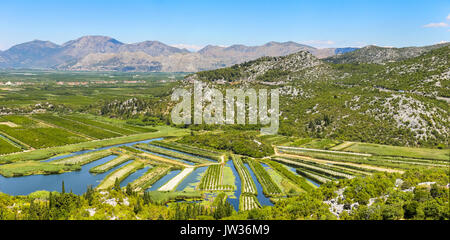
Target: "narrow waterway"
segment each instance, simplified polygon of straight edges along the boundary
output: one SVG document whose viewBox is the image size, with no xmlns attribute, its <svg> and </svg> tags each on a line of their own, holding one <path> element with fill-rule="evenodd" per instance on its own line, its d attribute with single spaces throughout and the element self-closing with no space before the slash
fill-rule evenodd
<svg viewBox="0 0 450 240">
<path fill-rule="evenodd" d="M 86 153 L 104 150 L 116 147 L 124 146 L 128 146 L 130 147 L 135 144 L 144 143 L 149 143 L 149 142 L 162 140 L 164 138 L 156 138 L 154 139 L 146 140 L 133 142 L 127 143 L 119 144 L 108 146 L 103 147 L 95 149 L 83 150 L 79 151 L 64 155 L 62 155 L 50 158 L 46 160 L 41 161 L 43 162 L 50 162 L 52 161 L 70 157 Z"/>
<path fill-rule="evenodd" d="M 114 159 L 117 155 L 111 155 L 82 166 L 80 171 L 67 172 L 62 174 L 42 175 L 36 175 L 6 178 L 0 175 L 0 192 L 6 193 L 10 195 L 27 195 L 33 192 L 41 190 L 54 191 L 61 191 L 62 182 L 64 180 L 66 192 L 72 190 L 73 193 L 78 194 L 83 194 L 89 185 L 96 187 L 109 173 L 130 162 L 130 160 L 104 173 L 98 174 L 93 174 L 88 171 L 94 167 L 105 163 Z M 78 151 L 68 154 L 53 157 L 43 161 L 44 162 L 49 162 L 82 154 L 92 152 L 99 151 L 121 146 L 131 146 L 138 143 L 148 143 L 152 141 L 162 140 L 164 138 L 157 138 L 146 140 L 107 146 L 95 149 Z M 141 173 L 139 170 L 137 174 L 133 174 L 126 179 L 131 179 Z"/>
<path fill-rule="evenodd" d="M 120 183 L 121 188 L 122 187 L 126 187 L 128 183 L 130 183 L 134 181 L 145 174 L 151 167 L 149 166 L 147 166 L 143 168 L 138 170 L 131 174 Z"/>
<path fill-rule="evenodd" d="M 152 154 L 153 155 L 159 156 L 161 157 L 170 159 L 185 163 L 189 165 L 195 165 L 195 163 L 193 162 L 187 161 L 182 159 L 176 158 L 162 154 L 153 152 L 145 149 L 134 147 L 132 147 L 140 151 Z"/>
<path fill-rule="evenodd" d="M 68 172 L 60 174 L 44 175 L 35 175 L 7 178 L 0 176 L 0 192 L 2 192 L 11 195 L 27 195 L 36 191 L 42 190 L 53 191 L 61 191 L 62 187 L 62 182 L 64 181 L 66 191 L 69 192 L 71 191 L 76 194 L 83 194 L 89 185 L 95 187 L 111 172 L 127 164 L 132 161 L 126 162 L 104 173 L 98 174 L 92 174 L 88 171 L 92 168 L 112 160 L 118 156 L 115 155 L 111 155 L 85 165 L 78 171 Z"/>
<path fill-rule="evenodd" d="M 195 189 L 195 186 L 200 182 L 201 178 L 201 177 L 207 169 L 208 167 L 204 166 L 206 167 L 200 167 L 195 169 L 195 170 L 182 180 L 176 188 L 176 191 L 181 191 L 185 190 L 188 186 L 193 189 Z"/>
<path fill-rule="evenodd" d="M 270 200 L 269 198 L 264 195 L 262 186 L 261 185 L 254 174 L 248 163 L 244 163 L 244 164 L 250 173 L 251 176 L 256 186 L 257 190 L 257 198 L 259 202 L 262 206 L 273 206 L 273 204 Z"/>
<path fill-rule="evenodd" d="M 145 191 L 155 191 L 157 190 L 171 179 L 177 175 L 177 174 L 181 172 L 181 170 L 174 170 L 172 171 L 171 171 L 166 175 L 157 181 L 149 188 Z"/>
<path fill-rule="evenodd" d="M 227 167 L 228 165 L 231 169 L 235 178 L 235 182 L 234 183 L 236 187 L 236 189 L 234 192 L 234 198 L 228 197 L 227 200 L 233 206 L 236 211 L 239 211 L 239 203 L 241 192 L 241 188 L 242 184 L 241 183 L 241 179 L 234 165 L 234 163 L 230 158 L 228 162 L 227 163 Z"/>
</svg>

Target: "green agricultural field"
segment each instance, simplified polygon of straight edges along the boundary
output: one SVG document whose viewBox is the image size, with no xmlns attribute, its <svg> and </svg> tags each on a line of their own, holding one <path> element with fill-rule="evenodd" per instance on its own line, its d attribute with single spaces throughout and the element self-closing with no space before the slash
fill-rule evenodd
<svg viewBox="0 0 450 240">
<path fill-rule="evenodd" d="M 212 165 L 208 167 L 208 168 L 204 174 L 200 182 L 199 187 L 200 190 L 211 191 L 231 191 L 234 189 L 233 185 L 224 185 L 223 182 L 223 176 L 224 166 L 221 164 L 215 164 L 217 165 Z"/>
<path fill-rule="evenodd" d="M 159 165 L 151 168 L 142 176 L 137 179 L 131 183 L 131 185 L 134 190 L 139 192 L 151 187 L 154 183 L 160 179 L 168 173 L 171 167 L 163 165 Z"/>
<path fill-rule="evenodd" d="M 114 186 L 116 179 L 120 182 L 122 181 L 131 174 L 140 169 L 144 167 L 143 163 L 139 161 L 134 161 L 112 172 L 106 176 L 103 180 L 97 187 L 97 189 L 101 190 L 108 189 Z"/>
<path fill-rule="evenodd" d="M 61 165 L 43 162 L 29 161 L 19 162 L 8 164 L 0 165 L 0 175 L 3 175 L 5 177 L 15 177 L 31 175 L 42 174 L 57 174 L 70 171 L 75 171 L 81 169 L 80 165 Z"/>
<path fill-rule="evenodd" d="M 222 160 L 221 156 L 222 154 L 218 152 L 197 147 L 185 144 L 174 142 L 159 141 L 155 141 L 149 144 L 157 146 L 172 149 L 183 152 L 198 156 L 212 159 L 217 161 L 221 161 Z"/>
<path fill-rule="evenodd" d="M 59 160 L 55 160 L 51 162 L 54 164 L 71 165 L 84 165 L 108 156 L 112 155 L 113 153 L 108 149 L 109 150 L 96 151 L 79 155 L 73 157 L 65 158 Z"/>
<path fill-rule="evenodd" d="M 140 133 L 140 132 L 128 129 L 118 125 L 113 125 L 87 118 L 90 116 L 86 115 L 65 115 L 64 118 L 72 120 L 89 125 L 116 133 L 122 135 L 129 135 L 133 134 Z"/>
<path fill-rule="evenodd" d="M 239 210 L 242 211 L 246 211 L 251 210 L 256 208 L 260 208 L 260 205 L 255 195 L 248 194 L 244 194 L 240 196 Z"/>
<path fill-rule="evenodd" d="M 64 118 L 64 116 L 59 116 L 44 114 L 40 114 L 38 115 L 33 115 L 33 117 L 44 121 L 50 124 L 55 125 L 61 128 L 69 130 L 82 135 L 82 136 L 86 136 L 91 138 L 98 139 L 112 138 L 116 137 L 121 136 L 121 134 L 103 129 L 98 127 L 79 122 L 77 121 Z"/>
<path fill-rule="evenodd" d="M 248 170 L 243 163 L 242 158 L 236 155 L 232 155 L 232 160 L 239 175 L 241 180 L 241 185 L 242 183 L 241 189 L 242 193 L 257 194 L 256 186 Z"/>
<path fill-rule="evenodd" d="M 26 116 L 5 116 L 2 118 L 14 124 L 17 126 L 6 125 L 0 124 L 0 134 L 4 133 L 5 137 L 10 136 L 14 142 L 18 141 L 18 144 L 22 144 L 36 148 L 44 148 L 57 146 L 76 143 L 87 141 L 87 139 L 83 137 L 69 132 L 63 129 L 57 128 L 47 125 L 41 123 L 33 120 Z"/>
<path fill-rule="evenodd" d="M 390 156 L 409 157 L 413 158 L 434 159 L 439 160 L 450 161 L 450 149 L 434 149 L 420 148 L 404 147 L 384 145 L 365 143 L 357 143 L 352 145 L 342 150 L 347 151 L 362 153 L 368 153 L 376 155 Z"/>
<path fill-rule="evenodd" d="M 288 179 L 297 185 L 297 186 L 306 191 L 311 191 L 312 189 L 311 185 L 307 183 L 307 182 L 304 178 L 299 176 L 295 174 L 289 170 L 283 165 L 274 161 L 267 160 L 263 160 L 264 163 L 268 164 L 271 168 L 279 173 L 279 174 Z"/>
<path fill-rule="evenodd" d="M 6 154 L 10 153 L 17 152 L 21 151 L 22 149 L 14 145 L 9 141 L 5 139 L 1 136 L 0 137 L 0 155 L 2 154 Z"/>
<path fill-rule="evenodd" d="M 314 139 L 307 138 L 303 139 L 299 139 L 291 143 L 290 146 L 302 147 L 307 148 L 325 149 L 329 149 L 341 143 L 341 141 L 328 139 Z"/>
<path fill-rule="evenodd" d="M 160 147 L 154 146 L 150 144 L 136 144 L 135 147 L 146 150 L 152 152 L 157 153 L 176 158 L 196 163 L 211 163 L 211 161 L 198 157 L 180 153 L 167 149 Z"/>
<path fill-rule="evenodd" d="M 282 192 L 278 185 L 276 184 L 261 164 L 257 161 L 253 159 L 248 159 L 246 160 L 249 164 L 249 165 L 254 173 L 259 182 L 263 188 L 263 191 L 265 195 L 270 196 L 276 196 L 282 194 Z"/>
<path fill-rule="evenodd" d="M 63 154 L 67 154 L 72 152 L 90 149 L 94 149 L 102 147 L 125 143 L 145 140 L 162 137 L 175 136 L 181 136 L 189 133 L 184 129 L 178 129 L 167 126 L 159 126 L 155 128 L 156 132 L 143 133 L 139 134 L 126 136 L 110 139 L 101 140 L 85 142 L 81 143 L 55 147 L 44 149 L 39 149 L 27 152 L 23 152 L 0 156 L 0 164 L 26 160 L 42 160 L 58 155 Z"/>
<path fill-rule="evenodd" d="M 102 173 L 106 172 L 115 167 L 119 165 L 132 159 L 132 157 L 128 155 L 121 155 L 105 163 L 95 167 L 89 170 L 89 172 L 94 173 Z"/>
</svg>

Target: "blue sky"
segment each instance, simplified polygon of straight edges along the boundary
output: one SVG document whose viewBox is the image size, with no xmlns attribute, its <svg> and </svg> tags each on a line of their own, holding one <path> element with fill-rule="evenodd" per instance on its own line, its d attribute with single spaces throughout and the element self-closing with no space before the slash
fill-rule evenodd
<svg viewBox="0 0 450 240">
<path fill-rule="evenodd" d="M 4 50 L 15 44 L 37 39 L 49 40 L 58 44 L 86 35 L 106 35 L 126 43 L 132 43 L 147 40 L 158 40 L 170 45 L 185 46 L 195 49 L 209 44 L 228 46 L 234 44 L 259 45 L 271 41 L 293 41 L 319 47 L 331 47 L 362 46 L 371 44 L 396 47 L 429 45 L 450 40 L 450 1 L 446 0 L 427 1 L 405 0 L 392 1 L 376 0 L 364 0 L 290 1 L 286 0 L 272 1 L 257 0 L 237 1 L 233 0 L 223 1 L 211 0 L 170 1 L 158 0 L 136 1 L 132 0 L 124 1 L 67 0 L 61 1 L 1 0 L 0 5 L 0 50 Z"/>
</svg>

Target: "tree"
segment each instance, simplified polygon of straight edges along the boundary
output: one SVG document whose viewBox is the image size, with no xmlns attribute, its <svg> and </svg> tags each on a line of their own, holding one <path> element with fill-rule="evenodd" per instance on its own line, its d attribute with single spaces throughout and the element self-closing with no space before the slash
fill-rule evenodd
<svg viewBox="0 0 450 240">
<path fill-rule="evenodd" d="M 141 210 L 142 212 L 142 206 L 140 202 L 140 198 L 137 198 L 137 200 L 134 206 L 133 210 L 135 214 L 138 214 Z"/>
<path fill-rule="evenodd" d="M 62 181 L 62 194 L 66 193 L 65 192 L 65 188 L 64 181 Z"/>
<path fill-rule="evenodd" d="M 85 194 L 84 193 L 84 198 L 87 200 L 89 205 L 91 206 L 93 204 L 94 196 L 94 190 L 92 186 L 93 185 L 89 185 Z"/>
<path fill-rule="evenodd" d="M 116 178 L 115 181 L 114 185 L 114 189 L 117 191 L 120 191 L 121 190 L 120 183 L 118 178 Z"/>
<path fill-rule="evenodd" d="M 130 196 L 134 195 L 134 192 L 132 187 L 130 183 L 128 183 L 126 187 L 126 193 L 129 197 Z"/>
</svg>

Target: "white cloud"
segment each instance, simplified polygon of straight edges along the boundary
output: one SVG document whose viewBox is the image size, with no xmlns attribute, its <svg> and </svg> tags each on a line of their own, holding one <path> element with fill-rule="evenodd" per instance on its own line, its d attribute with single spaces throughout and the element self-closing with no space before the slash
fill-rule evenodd
<svg viewBox="0 0 450 240">
<path fill-rule="evenodd" d="M 189 44 L 174 44 L 170 45 L 170 46 L 182 49 L 185 48 L 191 51 L 197 51 L 203 48 L 204 46 L 195 45 Z"/>
<path fill-rule="evenodd" d="M 449 14 L 446 19 L 449 21 L 450 21 L 450 14 Z"/>
<path fill-rule="evenodd" d="M 449 24 L 442 22 L 438 22 L 440 23 L 430 23 L 423 26 L 423 27 L 428 28 L 435 28 L 444 27 L 448 27 L 449 25 Z"/>
</svg>

